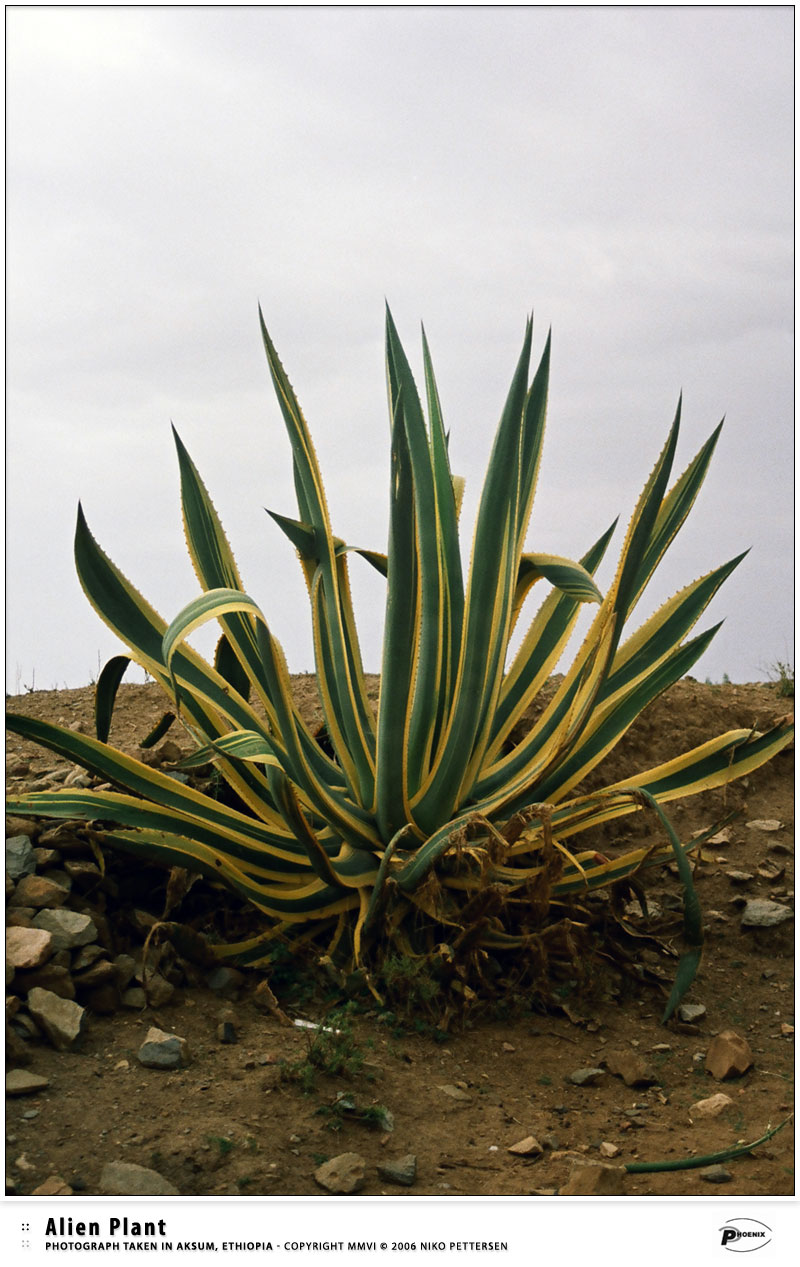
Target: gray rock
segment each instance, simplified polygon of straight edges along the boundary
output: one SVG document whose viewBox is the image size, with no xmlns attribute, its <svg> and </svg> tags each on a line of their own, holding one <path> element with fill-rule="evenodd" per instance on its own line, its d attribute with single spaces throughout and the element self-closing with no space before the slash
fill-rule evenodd
<svg viewBox="0 0 800 1267">
<path fill-rule="evenodd" d="M 135 1010 L 141 1010 L 145 1008 L 147 1003 L 144 991 L 141 987 L 133 986 L 123 991 L 120 1001 L 123 1007 Z"/>
<path fill-rule="evenodd" d="M 408 1154 L 394 1161 L 387 1161 L 377 1167 L 379 1177 L 388 1182 L 404 1186 L 412 1186 L 416 1180 L 417 1168 L 417 1160 L 415 1155 Z"/>
<path fill-rule="evenodd" d="M 69 910 L 59 909 L 46 909 L 39 912 L 33 920 L 34 927 L 48 931 L 52 934 L 54 950 L 68 949 L 88 944 L 97 939 L 98 931 L 92 920 L 88 915 Z"/>
<path fill-rule="evenodd" d="M 245 977 L 240 971 L 226 965 L 219 965 L 208 972 L 206 976 L 206 983 L 210 989 L 220 994 L 224 997 L 235 998 L 244 983 Z"/>
<path fill-rule="evenodd" d="M 37 1024 L 57 1050 L 66 1050 L 73 1046 L 80 1036 L 86 1016 L 85 1010 L 73 1001 L 62 998 L 50 991 L 36 986 L 28 995 L 28 1010 Z"/>
<path fill-rule="evenodd" d="M 333 1158 L 321 1165 L 313 1174 L 317 1183 L 331 1193 L 338 1195 L 347 1195 L 357 1192 L 364 1186 L 366 1164 L 364 1158 L 356 1153 L 348 1152 Z"/>
<path fill-rule="evenodd" d="M 15 882 L 25 876 L 34 873 L 36 866 L 36 860 L 30 836 L 20 834 L 6 838 L 6 871 Z"/>
<path fill-rule="evenodd" d="M 467 1103 L 471 1103 L 473 1098 L 466 1091 L 452 1084 L 438 1085 L 439 1090 L 450 1098 L 457 1101 Z"/>
<path fill-rule="evenodd" d="M 577 1069 L 568 1075 L 566 1080 L 578 1086 L 593 1085 L 604 1078 L 605 1072 L 603 1069 L 590 1067 Z"/>
<path fill-rule="evenodd" d="M 46 929 L 19 927 L 6 928 L 6 961 L 15 969 L 22 970 L 36 968 L 47 962 L 54 948 L 52 933 Z"/>
<path fill-rule="evenodd" d="M 161 1007 L 171 999 L 175 991 L 174 986 L 159 973 L 154 971 L 148 974 L 142 984 L 143 989 L 149 1003 L 154 1007 Z"/>
<path fill-rule="evenodd" d="M 105 1195 L 134 1197 L 141 1196 L 179 1196 L 180 1192 L 158 1172 L 135 1164 L 122 1162 L 111 1162 L 103 1166 L 100 1179 L 100 1192 Z"/>
<path fill-rule="evenodd" d="M 71 967 L 73 971 L 79 972 L 89 967 L 97 960 L 103 957 L 107 952 L 99 945 L 92 943 L 77 949 L 71 959 Z"/>
<path fill-rule="evenodd" d="M 717 1184 L 730 1182 L 732 1178 L 732 1173 L 723 1166 L 719 1164 L 715 1164 L 702 1169 L 699 1172 L 700 1177 L 707 1182 Z"/>
<path fill-rule="evenodd" d="M 681 1004 L 677 1010 L 678 1017 L 682 1022 L 691 1024 L 697 1022 L 706 1016 L 707 1008 L 701 1004 Z"/>
<path fill-rule="evenodd" d="M 742 927 L 773 927 L 793 917 L 793 912 L 790 908 L 776 902 L 765 899 L 751 899 L 746 903 L 741 920 Z"/>
<path fill-rule="evenodd" d="M 136 968 L 136 964 L 133 957 L 124 953 L 116 956 L 113 961 L 117 983 L 121 990 L 125 988 L 133 978 Z"/>
<path fill-rule="evenodd" d="M 137 1054 L 138 1061 L 146 1067 L 162 1069 L 175 1069 L 189 1064 L 191 1059 L 186 1039 L 175 1034 L 171 1034 L 152 1026 L 148 1031 L 144 1041 Z"/>
<path fill-rule="evenodd" d="M 50 1084 L 46 1077 L 23 1069 L 16 1068 L 8 1071 L 6 1075 L 6 1095 L 13 1097 L 39 1093 L 47 1088 Z"/>
</svg>

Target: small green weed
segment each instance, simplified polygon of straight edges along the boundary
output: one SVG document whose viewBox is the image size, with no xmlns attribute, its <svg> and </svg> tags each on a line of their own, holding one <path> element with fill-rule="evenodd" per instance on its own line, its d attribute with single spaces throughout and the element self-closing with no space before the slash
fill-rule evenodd
<svg viewBox="0 0 800 1267">
<path fill-rule="evenodd" d="M 775 686 L 779 696 L 785 698 L 793 698 L 795 693 L 794 686 L 794 666 L 778 660 L 770 668 L 770 679 Z"/>
<path fill-rule="evenodd" d="M 310 1032 L 306 1056 L 298 1061 L 285 1063 L 282 1067 L 282 1077 L 286 1080 L 299 1082 L 304 1092 L 308 1094 L 315 1089 L 317 1071 L 332 1076 L 354 1077 L 362 1072 L 366 1056 L 353 1034 L 350 1016 L 355 1009 L 350 1003 L 341 1008 L 330 1012 L 318 1029 Z M 368 1079 L 373 1076 L 367 1071 Z"/>
<path fill-rule="evenodd" d="M 235 1146 L 235 1141 L 229 1137 L 225 1136 L 207 1135 L 206 1139 L 209 1144 L 216 1147 L 222 1156 L 225 1156 L 231 1152 Z"/>
</svg>

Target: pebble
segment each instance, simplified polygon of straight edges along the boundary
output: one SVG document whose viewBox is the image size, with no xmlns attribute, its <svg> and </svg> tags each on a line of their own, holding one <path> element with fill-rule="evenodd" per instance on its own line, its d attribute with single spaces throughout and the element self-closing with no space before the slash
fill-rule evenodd
<svg viewBox="0 0 800 1267">
<path fill-rule="evenodd" d="M 588 1067 L 590 1068 L 580 1068 L 573 1071 L 568 1075 L 566 1080 L 578 1086 L 593 1085 L 604 1078 L 605 1072 L 602 1068 Z"/>
<path fill-rule="evenodd" d="M 745 905 L 741 921 L 742 927 L 770 927 L 775 926 L 793 917 L 792 909 L 779 903 L 765 899 L 751 899 Z"/>
<path fill-rule="evenodd" d="M 81 1035 L 86 1017 L 85 1009 L 69 999 L 62 998 L 51 991 L 36 986 L 29 992 L 27 1003 L 30 1014 L 57 1050 L 67 1050 L 73 1046 Z"/>
<path fill-rule="evenodd" d="M 110 1162 L 103 1166 L 100 1179 L 100 1191 L 102 1195 L 119 1196 L 179 1196 L 180 1192 L 157 1171 L 131 1163 L 119 1162 Z"/>
<path fill-rule="evenodd" d="M 6 1095 L 13 1097 L 39 1093 L 47 1088 L 50 1084 L 49 1079 L 43 1076 L 27 1070 L 17 1068 L 9 1070 L 6 1074 L 6 1081 L 5 1085 Z"/>
<path fill-rule="evenodd" d="M 682 1022 L 691 1024 L 695 1023 L 705 1017 L 707 1013 L 706 1007 L 701 1004 L 681 1004 L 677 1010 L 678 1017 Z"/>
<path fill-rule="evenodd" d="M 542 1144 L 532 1135 L 520 1140 L 506 1150 L 513 1155 L 530 1157 L 531 1156 L 540 1156 L 544 1151 Z"/>
<path fill-rule="evenodd" d="M 559 1195 L 623 1195 L 625 1191 L 624 1182 L 627 1171 L 622 1167 L 586 1160 L 574 1162 L 567 1185 L 559 1189 Z"/>
<path fill-rule="evenodd" d="M 314 1173 L 315 1180 L 323 1188 L 336 1195 L 350 1195 L 360 1190 L 365 1184 L 366 1163 L 363 1157 L 357 1153 L 350 1152 L 339 1155 L 322 1164 Z"/>
<path fill-rule="evenodd" d="M 733 1030 L 725 1030 L 713 1038 L 706 1053 L 705 1068 L 717 1080 L 722 1080 L 743 1075 L 753 1064 L 753 1053 L 747 1041 Z"/>
<path fill-rule="evenodd" d="M 451 1084 L 445 1085 L 438 1085 L 438 1090 L 453 1099 L 460 1102 L 471 1103 L 473 1097 L 459 1087 Z"/>
<path fill-rule="evenodd" d="M 689 1117 L 692 1121 L 698 1118 L 709 1118 L 718 1116 L 734 1103 L 731 1097 L 723 1093 L 718 1093 L 708 1098 L 700 1100 L 691 1105 L 688 1111 Z"/>
<path fill-rule="evenodd" d="M 416 1180 L 417 1170 L 417 1157 L 413 1154 L 408 1154 L 394 1161 L 387 1161 L 378 1166 L 378 1176 L 386 1181 L 404 1186 L 412 1186 Z"/>
<path fill-rule="evenodd" d="M 174 1069 L 188 1065 L 191 1059 L 186 1039 L 174 1034 L 165 1032 L 155 1027 L 150 1027 L 137 1054 L 138 1061 L 146 1067 L 161 1069 Z"/>
<path fill-rule="evenodd" d="M 61 1176 L 54 1174 L 48 1177 L 43 1183 L 33 1190 L 32 1196 L 58 1197 L 64 1197 L 73 1195 L 74 1191 Z"/>
<path fill-rule="evenodd" d="M 725 1183 L 730 1182 L 733 1176 L 730 1171 L 720 1164 L 715 1164 L 699 1170 L 700 1178 L 709 1183 Z"/>
</svg>

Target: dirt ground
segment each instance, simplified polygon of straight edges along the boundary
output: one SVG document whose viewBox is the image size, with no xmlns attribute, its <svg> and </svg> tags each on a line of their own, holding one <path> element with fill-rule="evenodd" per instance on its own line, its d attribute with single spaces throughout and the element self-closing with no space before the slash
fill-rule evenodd
<svg viewBox="0 0 800 1267">
<path fill-rule="evenodd" d="M 772 929 L 741 928 L 744 899 L 763 897 L 793 906 L 793 749 L 729 789 L 672 804 L 670 813 L 682 839 L 712 825 L 726 809 L 740 811 L 725 842 L 705 847 L 694 874 L 707 925 L 704 959 L 687 1001 L 707 1008 L 700 1021 L 659 1023 L 665 996 L 637 983 L 590 1000 L 569 999 L 548 1014 L 524 1009 L 510 1019 L 485 1018 L 459 1031 L 438 1034 L 430 1025 L 387 1021 L 377 1009 L 350 1017 L 351 1073 L 337 1076 L 308 1065 L 314 1031 L 296 1027 L 258 1006 L 256 990 L 263 975 L 251 970 L 224 990 L 212 989 L 199 971 L 182 975 L 173 965 L 173 997 L 156 1007 L 91 1012 L 79 1046 L 60 1052 L 35 1034 L 22 1041 L 28 1069 L 50 1080 L 44 1092 L 6 1099 L 7 1185 L 14 1194 L 32 1194 L 49 1176 L 58 1175 L 78 1196 L 98 1193 L 103 1163 L 122 1160 L 155 1169 L 183 1195 L 320 1195 L 314 1173 L 324 1160 L 346 1152 L 360 1153 L 367 1165 L 362 1196 L 551 1195 L 566 1185 L 576 1156 L 625 1163 L 706 1155 L 760 1135 L 792 1113 L 794 1059 L 793 920 Z M 724 730 L 741 726 L 764 728 L 792 708 L 771 683 L 715 686 L 684 679 L 648 708 L 601 770 L 604 783 L 668 758 Z M 96 915 L 106 953 L 140 956 L 146 929 L 164 908 L 165 871 L 109 856 L 105 878 L 75 875 L 70 906 Z M 786 1195 L 794 1192 L 792 1122 L 768 1143 L 727 1165 L 731 1178 L 717 1190 L 695 1169 L 624 1176 L 624 1193 L 633 1196 Z M 150 684 L 121 687 L 110 740 L 133 753 L 162 713 L 161 693 Z M 88 688 L 8 698 L 8 709 L 91 729 L 93 692 Z M 680 950 L 681 920 L 678 877 L 667 867 L 648 872 L 648 896 L 657 906 L 648 929 Z M 744 1075 L 718 1083 L 706 1070 L 703 1059 L 714 1034 L 732 1029 L 752 1047 L 753 1065 Z M 192 1062 L 175 1072 L 143 1067 L 136 1057 L 148 1029 L 153 1025 L 186 1038 Z M 58 760 L 12 736 L 8 744 L 9 788 L 14 793 L 50 776 Z M 649 1086 L 629 1086 L 603 1063 L 619 1050 L 643 1055 L 656 1080 Z M 605 827 L 591 842 L 604 851 L 645 837 L 649 826 L 638 816 Z M 289 1019 L 325 1021 L 325 1004 L 284 991 L 277 976 L 271 982 Z M 390 1183 L 376 1168 L 410 1154 L 416 1156 L 416 1180 L 409 1186 Z M 722 1090 L 733 1102 L 719 1117 L 691 1120 L 689 1106 Z M 296 679 L 297 696 L 310 716 L 315 707 L 313 678 Z M 532 1135 L 544 1150 L 535 1156 L 519 1156 L 508 1149 Z M 603 1068 L 604 1072 L 585 1086 L 569 1081 L 574 1070 Z M 168 736 L 190 747 L 176 724 Z M 48 865 L 63 869 L 64 858 L 54 855 Z"/>
</svg>

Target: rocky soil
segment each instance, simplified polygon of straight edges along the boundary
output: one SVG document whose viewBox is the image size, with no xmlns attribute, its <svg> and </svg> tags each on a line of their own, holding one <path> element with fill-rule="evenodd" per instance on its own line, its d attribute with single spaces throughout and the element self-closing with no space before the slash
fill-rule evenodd
<svg viewBox="0 0 800 1267">
<path fill-rule="evenodd" d="M 560 1195 L 583 1192 L 682 1196 L 711 1194 L 718 1183 L 730 1194 L 773 1196 L 794 1192 L 792 1123 L 750 1154 L 721 1165 L 643 1174 L 624 1170 L 629 1163 L 699 1157 L 757 1138 L 789 1116 L 793 1106 L 793 751 L 727 790 L 673 804 L 670 811 L 683 840 L 709 826 L 730 809 L 740 814 L 696 859 L 695 877 L 706 920 L 705 958 L 680 1018 L 662 1026 L 663 995 L 651 987 L 615 980 L 589 998 L 569 995 L 547 1014 L 525 1005 L 446 1034 L 419 1018 L 400 1023 L 378 1011 L 330 1012 L 344 1000 L 314 989 L 288 964 L 277 965 L 266 988 L 264 973 L 200 969 L 152 940 L 144 963 L 144 939 L 165 908 L 167 872 L 94 849 L 68 826 L 12 819 L 7 822 L 7 1191 L 18 1194 L 300 1195 L 355 1191 L 368 1195 Z M 731 727 L 766 727 L 788 710 L 772 684 L 709 686 L 685 679 L 647 710 L 603 769 L 604 782 L 652 765 Z M 630 923 L 680 950 L 681 912 L 677 877 L 666 867 L 649 873 L 650 920 L 631 908 Z M 9 788 L 16 791 L 80 781 L 83 773 L 11 736 L 8 745 Z M 127 685 L 120 692 L 111 740 L 132 753 L 163 712 L 156 687 Z M 91 730 L 93 693 L 89 689 L 32 693 L 6 701 L 10 709 Z M 189 920 L 206 910 L 235 935 L 249 917 L 202 879 L 185 892 L 171 917 Z M 596 846 L 605 851 L 646 838 L 650 826 L 638 815 L 597 833 Z M 312 718 L 316 708 L 313 678 L 295 681 L 300 704 Z M 166 742 L 190 746 L 176 724 Z M 661 956 L 661 967 L 671 973 L 675 960 Z"/>
</svg>

